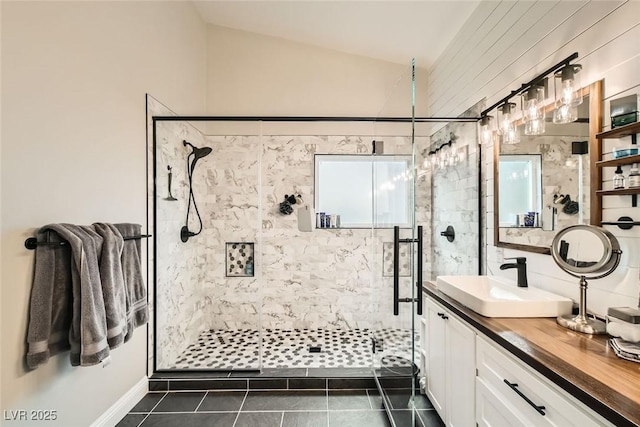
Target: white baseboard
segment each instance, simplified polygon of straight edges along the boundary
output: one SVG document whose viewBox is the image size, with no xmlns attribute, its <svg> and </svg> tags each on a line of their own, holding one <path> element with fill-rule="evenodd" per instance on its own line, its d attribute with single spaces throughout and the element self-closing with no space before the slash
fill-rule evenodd
<svg viewBox="0 0 640 427">
<path fill-rule="evenodd" d="M 113 427 L 147 394 L 149 385 L 148 378 L 144 377 L 137 383 L 117 401 L 104 413 L 96 421 L 91 424 L 91 427 Z"/>
</svg>

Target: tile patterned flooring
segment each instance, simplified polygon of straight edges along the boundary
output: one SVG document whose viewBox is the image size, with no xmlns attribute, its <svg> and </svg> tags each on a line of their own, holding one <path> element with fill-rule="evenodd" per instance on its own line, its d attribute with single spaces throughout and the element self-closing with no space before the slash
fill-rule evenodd
<svg viewBox="0 0 640 427">
<path fill-rule="evenodd" d="M 380 365 L 374 356 L 388 354 L 399 355 L 406 359 L 410 359 L 411 349 L 411 330 L 391 329 L 372 330 L 364 329 L 342 330 L 321 329 L 307 330 L 274 330 L 266 329 L 263 333 L 263 345 L 262 364 L 263 368 L 332 368 L 336 367 L 363 368 Z M 227 370 L 256 369 L 260 368 L 259 351 L 260 336 L 258 330 L 207 330 L 202 332 L 195 343 L 191 344 L 168 369 L 223 369 Z M 376 354 L 372 352 L 373 338 L 376 344 Z M 310 347 L 317 347 L 320 352 L 311 352 Z M 419 342 L 417 334 L 413 342 Z M 387 365 L 394 362 L 387 359 Z"/>
<path fill-rule="evenodd" d="M 216 391 L 150 392 L 121 420 L 117 427 L 200 427 L 205 426 L 228 427 L 391 427 L 383 407 L 381 397 L 376 389 L 256 390 Z M 444 425 L 428 400 L 423 395 L 416 398 L 416 414 L 413 425 L 417 427 L 439 427 Z M 397 394 L 390 394 L 389 398 L 394 418 L 399 427 L 410 427 L 412 418 L 411 410 L 407 409 L 407 399 L 400 389 Z"/>
</svg>

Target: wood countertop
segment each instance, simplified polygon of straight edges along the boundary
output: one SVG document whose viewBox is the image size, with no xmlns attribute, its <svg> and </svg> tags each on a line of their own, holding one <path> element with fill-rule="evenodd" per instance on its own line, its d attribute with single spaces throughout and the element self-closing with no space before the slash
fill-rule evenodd
<svg viewBox="0 0 640 427">
<path fill-rule="evenodd" d="M 439 291 L 433 283 L 427 282 L 422 286 L 426 294 L 444 306 L 538 372 L 617 426 L 640 426 L 640 364 L 618 358 L 608 343 L 608 335 L 587 335 L 558 326 L 554 318 L 490 318 L 480 315 Z"/>
</svg>

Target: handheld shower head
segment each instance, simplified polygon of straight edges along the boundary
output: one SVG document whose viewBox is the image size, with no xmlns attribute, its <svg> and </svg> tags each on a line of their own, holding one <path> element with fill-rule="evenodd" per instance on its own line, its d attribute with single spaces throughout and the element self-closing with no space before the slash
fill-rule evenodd
<svg viewBox="0 0 640 427">
<path fill-rule="evenodd" d="M 194 147 L 193 153 L 195 157 L 195 159 L 198 159 L 206 156 L 212 152 L 212 148 L 208 147 L 196 148 Z"/>
<path fill-rule="evenodd" d="M 198 210 L 193 192 L 192 183 L 193 171 L 194 171 L 197 160 L 206 156 L 212 152 L 212 148 L 206 147 L 199 148 L 185 140 L 183 140 L 183 145 L 191 147 L 192 151 L 188 154 L 186 159 L 188 168 L 189 188 L 189 199 L 185 224 L 181 229 L 181 233 L 180 233 L 182 242 L 187 242 L 189 238 L 198 235 L 202 230 L 203 224 Z M 189 215 L 192 202 L 198 218 L 199 226 L 199 230 L 195 232 L 190 231 L 188 226 L 189 220 Z M 193 156 L 190 165 L 189 163 L 189 159 Z"/>
<path fill-rule="evenodd" d="M 192 152 L 187 156 L 187 160 L 190 156 L 194 156 L 190 166 L 189 173 L 192 174 L 196 164 L 197 160 L 206 156 L 212 152 L 212 148 L 208 147 L 204 147 L 200 148 L 196 147 L 192 144 L 185 140 L 183 140 L 183 145 L 185 146 L 189 145 L 192 149 Z"/>
</svg>

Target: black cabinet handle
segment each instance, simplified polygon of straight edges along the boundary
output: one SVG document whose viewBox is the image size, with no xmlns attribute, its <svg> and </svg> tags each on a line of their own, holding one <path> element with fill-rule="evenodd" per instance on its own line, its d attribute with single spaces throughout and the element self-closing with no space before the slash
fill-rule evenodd
<svg viewBox="0 0 640 427">
<path fill-rule="evenodd" d="M 537 405 L 533 402 L 517 388 L 519 384 L 515 383 L 511 383 L 506 379 L 502 380 L 514 391 L 531 406 L 540 414 L 544 417 L 546 415 L 544 411 L 545 410 L 545 406 L 541 406 Z"/>
<path fill-rule="evenodd" d="M 445 320 L 449 318 L 445 313 L 438 312 L 437 315 L 443 319 Z"/>
</svg>

